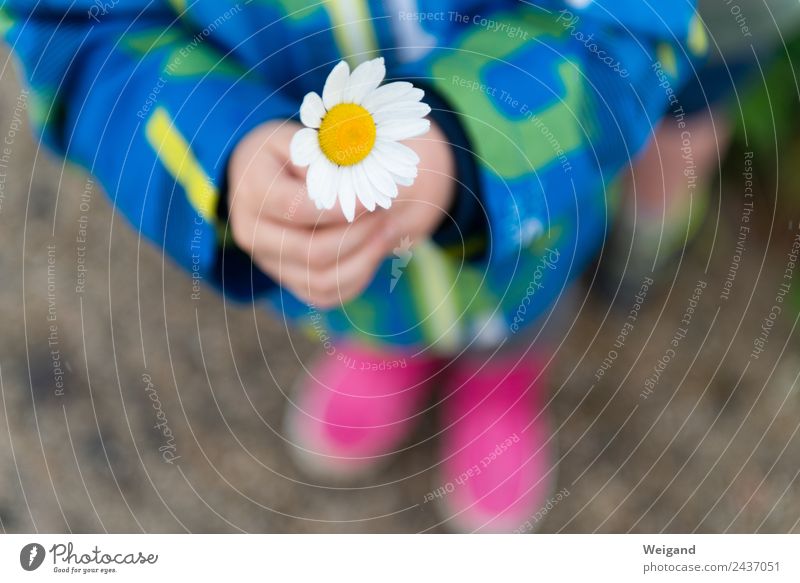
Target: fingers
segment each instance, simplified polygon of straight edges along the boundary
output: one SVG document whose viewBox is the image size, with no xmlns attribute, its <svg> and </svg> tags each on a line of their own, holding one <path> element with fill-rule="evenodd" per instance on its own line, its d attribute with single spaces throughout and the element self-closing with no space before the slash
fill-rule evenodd
<svg viewBox="0 0 800 583">
<path fill-rule="evenodd" d="M 312 269 L 320 269 L 331 266 L 338 261 L 342 261 L 363 247 L 380 243 L 386 232 L 388 217 L 380 212 L 364 216 L 352 223 L 336 224 L 313 229 L 300 229 L 285 226 L 281 223 L 276 223 L 264 228 L 260 238 L 256 243 L 256 250 L 266 259 L 273 260 L 276 264 L 280 262 L 307 265 Z"/>
<path fill-rule="evenodd" d="M 295 166 L 290 160 L 289 145 L 294 134 L 301 126 L 293 122 L 269 122 L 259 126 L 246 135 L 234 150 L 228 167 L 229 187 L 228 203 L 232 215 L 238 212 L 259 216 L 267 219 L 308 226 L 319 224 L 346 223 L 346 219 L 339 210 L 321 211 L 309 198 L 305 185 L 306 169 Z"/>
<path fill-rule="evenodd" d="M 341 257 L 324 267 L 314 267 L 301 261 L 280 261 L 276 264 L 274 259 L 263 259 L 254 254 L 257 265 L 277 278 L 279 282 L 302 300 L 322 308 L 328 308 L 343 303 L 356 296 L 371 282 L 377 269 L 396 243 L 394 234 L 383 231 L 371 241 L 355 248 L 345 257 Z"/>
<path fill-rule="evenodd" d="M 291 198 L 280 192 L 275 192 L 272 204 L 268 193 L 263 209 L 259 214 L 263 219 L 276 220 L 295 227 L 316 227 L 334 225 L 347 225 L 349 224 L 337 202 L 331 210 L 318 209 L 315 204 L 309 197 L 305 184 L 301 184 L 299 188 L 295 190 L 295 195 Z"/>
<path fill-rule="evenodd" d="M 286 167 L 280 174 L 268 187 L 264 196 L 255 212 L 263 219 L 283 222 L 294 227 L 316 227 L 334 225 L 348 226 L 350 223 L 345 216 L 337 199 L 329 210 L 318 208 L 314 201 L 309 196 L 304 177 L 304 172 L 289 172 Z M 354 222 L 368 212 L 361 203 L 357 201 Z"/>
<path fill-rule="evenodd" d="M 379 264 L 390 251 L 398 238 L 387 229 L 388 213 L 381 211 L 372 214 L 359 204 L 354 222 L 348 223 L 338 203 L 328 210 L 319 209 L 309 197 L 306 187 L 306 169 L 294 166 L 289 158 L 289 144 L 299 125 L 292 123 L 269 122 L 251 131 L 239 144 L 232 155 L 228 171 L 230 188 L 228 198 L 230 223 L 235 243 L 251 256 L 259 267 L 300 298 L 322 307 L 329 307 L 348 300 L 362 291 L 372 279 Z"/>
</svg>

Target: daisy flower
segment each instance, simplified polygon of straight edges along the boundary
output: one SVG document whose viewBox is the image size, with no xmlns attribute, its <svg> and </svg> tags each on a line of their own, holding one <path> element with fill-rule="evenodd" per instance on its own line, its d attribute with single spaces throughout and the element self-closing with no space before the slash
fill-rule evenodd
<svg viewBox="0 0 800 583">
<path fill-rule="evenodd" d="M 410 186 L 416 177 L 419 158 L 413 150 L 398 141 L 426 134 L 431 124 L 424 118 L 430 111 L 430 107 L 420 101 L 425 93 L 408 82 L 392 82 L 382 86 L 386 71 L 383 57 L 361 63 L 352 72 L 345 61 L 338 62 L 327 78 L 321 97 L 312 91 L 304 97 L 300 110 L 301 121 L 305 127 L 294 135 L 291 144 L 291 159 L 296 166 L 308 166 L 307 181 L 308 194 L 318 209 L 332 209 L 337 199 L 348 222 L 353 220 L 357 198 L 370 212 L 378 206 L 388 209 L 398 193 L 398 185 Z"/>
</svg>

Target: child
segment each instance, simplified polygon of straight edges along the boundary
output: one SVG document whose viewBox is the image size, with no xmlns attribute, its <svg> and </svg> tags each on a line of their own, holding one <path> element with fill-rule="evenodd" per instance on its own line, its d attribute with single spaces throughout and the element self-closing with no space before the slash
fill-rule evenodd
<svg viewBox="0 0 800 583">
<path fill-rule="evenodd" d="M 313 5 L 295 0 L 245 2 L 167 0 L 115 2 L 48 0 L 35 3 L 12 0 L 3 5 L 0 24 L 37 98 L 31 119 L 48 145 L 96 175 L 132 225 L 181 265 L 221 289 L 229 297 L 247 301 L 269 300 L 281 313 L 324 339 L 325 354 L 307 370 L 287 415 L 287 430 L 298 458 L 310 469 L 346 477 L 367 471 L 402 446 L 434 385 L 442 385 L 439 484 L 445 485 L 445 518 L 462 530 L 509 531 L 520 529 L 544 502 L 554 477 L 553 434 L 547 422 L 544 369 L 550 354 L 543 348 L 542 322 L 552 322 L 553 305 L 601 247 L 609 219 L 604 188 L 635 155 L 708 42 L 690 3 L 642 3 L 637 0 L 536 0 L 427 0 L 334 0 Z M 290 163 L 289 142 L 300 125 L 294 121 L 304 94 L 319 90 L 339 58 L 355 63 L 383 55 L 389 79 L 406 79 L 423 88 L 433 111 L 431 132 L 408 143 L 421 159 L 419 175 L 388 210 L 360 211 L 349 225 L 338 210 L 319 212 L 304 193 L 304 173 Z"/>
</svg>

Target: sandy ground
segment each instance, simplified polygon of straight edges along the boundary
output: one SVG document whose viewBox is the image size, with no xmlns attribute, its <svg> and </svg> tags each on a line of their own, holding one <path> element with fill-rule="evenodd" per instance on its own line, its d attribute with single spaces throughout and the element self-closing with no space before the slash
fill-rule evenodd
<svg viewBox="0 0 800 583">
<path fill-rule="evenodd" d="M 25 121 L 19 129 L 13 118 L 20 87 L 7 67 L 0 81 L 0 139 L 11 136 L 11 159 L 0 201 L 0 395 L 0 529 L 6 532 L 139 532 L 409 532 L 446 530 L 424 495 L 437 485 L 434 410 L 415 435 L 413 443 L 381 476 L 344 488 L 316 482 L 299 473 L 286 452 L 281 421 L 294 376 L 318 348 L 262 309 L 227 305 L 210 290 L 202 290 L 200 302 L 187 301 L 192 282 L 116 217 L 99 186 L 34 146 Z M 728 299 L 720 299 L 728 269 L 736 254 L 743 186 L 734 181 L 717 225 L 713 219 L 676 273 L 660 273 L 623 345 L 614 345 L 636 296 L 626 291 L 613 299 L 590 292 L 591 276 L 579 291 L 579 306 L 551 368 L 551 412 L 561 458 L 556 485 L 565 495 L 548 507 L 538 525 L 543 532 L 753 532 L 799 532 L 800 402 L 796 381 L 800 367 L 794 330 L 797 315 L 788 304 L 775 304 L 797 222 L 773 213 L 775 193 L 758 192 L 755 211 L 764 227 L 749 233 Z M 649 394 L 643 390 L 670 346 L 699 280 L 706 285 L 687 331 Z M 174 464 L 163 462 L 154 393 L 174 436 Z M 79 244 L 75 239 L 86 228 L 86 287 L 77 293 Z M 754 344 L 771 312 L 775 318 L 762 353 L 753 355 Z M 613 349 L 616 358 L 598 381 L 595 374 Z M 63 391 L 57 384 L 56 368 L 63 368 Z"/>
</svg>

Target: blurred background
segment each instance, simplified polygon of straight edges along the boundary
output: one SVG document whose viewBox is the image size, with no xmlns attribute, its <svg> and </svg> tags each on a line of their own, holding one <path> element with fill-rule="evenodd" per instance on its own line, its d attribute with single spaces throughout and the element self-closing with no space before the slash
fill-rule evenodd
<svg viewBox="0 0 800 583">
<path fill-rule="evenodd" d="M 4 48 L 0 54 L 0 138 L 8 146 L 0 161 L 0 528 L 5 532 L 436 532 L 446 530 L 424 495 L 437 487 L 435 410 L 417 431 L 413 444 L 378 478 L 346 487 L 311 481 L 290 463 L 280 421 L 295 377 L 319 346 L 260 307 L 231 305 L 203 286 L 199 302 L 187 302 L 193 282 L 117 217 L 100 187 L 78 168 L 65 166 L 33 141 L 26 116 L 27 99 Z M 800 232 L 800 126 L 796 70 L 800 52 L 794 42 L 753 87 L 741 90 L 733 117 L 740 121 L 708 222 L 671 271 L 647 291 L 633 329 L 621 347 L 617 337 L 637 296 L 609 289 L 598 294 L 593 269 L 578 287 L 576 310 L 552 368 L 552 402 L 560 464 L 556 489 L 563 494 L 539 523 L 542 532 L 800 532 L 800 404 L 797 326 L 800 277 L 795 273 L 780 313 L 774 313 L 793 240 Z M 754 206 L 745 243 L 740 242 L 745 187 L 745 152 L 753 152 Z M 660 366 L 699 283 L 706 284 L 674 358 Z M 732 264 L 736 262 L 735 284 L 724 294 Z"/>
</svg>

